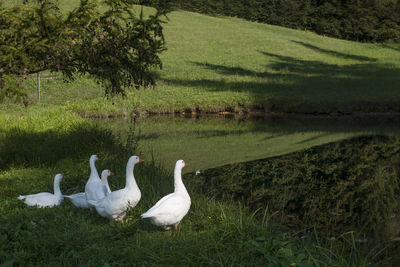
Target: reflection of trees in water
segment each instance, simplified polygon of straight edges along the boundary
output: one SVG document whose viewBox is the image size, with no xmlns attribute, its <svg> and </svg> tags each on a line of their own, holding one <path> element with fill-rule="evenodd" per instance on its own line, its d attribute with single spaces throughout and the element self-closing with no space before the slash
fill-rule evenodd
<svg viewBox="0 0 400 267">
<path fill-rule="evenodd" d="M 358 117 L 350 116 L 337 117 L 323 116 L 300 116 L 292 118 L 284 116 L 243 116 L 239 115 L 231 117 L 227 120 L 224 116 L 206 115 L 200 116 L 196 115 L 196 119 L 176 116 L 172 117 L 157 116 L 157 118 L 151 117 L 137 123 L 137 127 L 141 130 L 141 134 L 144 139 L 156 139 L 164 135 L 172 134 L 176 135 L 180 134 L 198 136 L 206 138 L 216 136 L 239 135 L 247 133 L 267 133 L 274 134 L 274 136 L 286 134 L 299 133 L 315 132 L 334 133 L 349 132 L 368 134 L 400 134 L 400 117 L 392 116 L 362 116 Z"/>
</svg>

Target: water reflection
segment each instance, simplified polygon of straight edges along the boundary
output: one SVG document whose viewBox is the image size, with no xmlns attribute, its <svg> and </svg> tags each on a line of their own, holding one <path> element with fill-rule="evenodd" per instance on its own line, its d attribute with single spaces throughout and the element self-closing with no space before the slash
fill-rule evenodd
<svg viewBox="0 0 400 267">
<path fill-rule="evenodd" d="M 100 124 L 111 129 L 122 141 L 126 141 L 128 134 L 133 132 L 139 140 L 139 153 L 145 158 L 152 158 L 164 165 L 172 167 L 177 159 L 184 159 L 190 164 L 183 170 L 186 172 L 215 167 L 231 163 L 247 161 L 280 155 L 323 144 L 340 140 L 359 135 L 371 134 L 400 135 L 400 118 L 384 116 L 372 117 L 340 117 L 296 116 L 290 118 L 277 116 L 255 116 L 247 117 L 229 114 L 225 115 L 200 116 L 196 115 L 176 116 L 154 116 L 137 119 L 124 119 L 102 120 L 96 121 Z"/>
</svg>

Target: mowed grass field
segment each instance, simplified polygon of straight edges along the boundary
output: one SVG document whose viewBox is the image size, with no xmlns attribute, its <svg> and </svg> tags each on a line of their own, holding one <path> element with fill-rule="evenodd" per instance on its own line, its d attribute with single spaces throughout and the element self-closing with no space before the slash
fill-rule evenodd
<svg viewBox="0 0 400 267">
<path fill-rule="evenodd" d="M 57 74 L 42 73 L 41 85 L 42 89 L 41 105 L 65 105 L 69 109 L 88 116 L 129 115 L 133 112 L 145 113 L 150 112 L 189 112 L 248 111 L 252 110 L 305 113 L 387 113 L 400 111 L 400 44 L 373 44 L 352 42 L 319 36 L 314 33 L 294 30 L 227 17 L 214 17 L 183 11 L 174 11 L 169 14 L 164 27 L 167 50 L 161 56 L 164 69 L 157 71 L 159 77 L 156 87 L 137 90 L 130 88 L 126 98 L 117 97 L 113 99 L 104 98 L 104 90 L 88 77 L 81 77 L 70 83 L 62 83 L 62 77 Z M 25 89 L 29 96 L 29 102 L 31 106 L 37 105 L 36 88 L 36 75 L 26 82 Z M 77 0 L 62 2 L 61 7 L 67 11 L 78 4 Z M 145 14 L 150 14 L 152 9 L 144 8 Z M 3 105 L 2 110 L 9 109 L 10 105 Z M 12 105 L 14 110 L 19 108 Z"/>
</svg>

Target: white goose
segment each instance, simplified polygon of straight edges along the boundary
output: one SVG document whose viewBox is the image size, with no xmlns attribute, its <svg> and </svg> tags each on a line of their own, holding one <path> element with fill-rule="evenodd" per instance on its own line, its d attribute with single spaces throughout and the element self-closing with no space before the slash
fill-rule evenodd
<svg viewBox="0 0 400 267">
<path fill-rule="evenodd" d="M 86 198 L 85 192 L 82 192 L 74 194 L 70 195 L 66 195 L 63 197 L 70 199 L 74 206 L 81 208 L 89 208 L 89 205 Z M 111 191 L 108 182 L 108 176 L 112 176 L 115 174 L 109 170 L 107 170 L 107 169 L 102 171 L 101 178 L 102 182 L 103 182 L 107 189 L 107 195 L 112 192 Z"/>
<path fill-rule="evenodd" d="M 182 181 L 182 175 L 181 177 L 182 168 L 187 164 L 182 160 L 177 160 L 174 171 L 174 192 L 165 196 L 158 201 L 155 205 L 146 212 L 141 215 L 142 218 L 150 218 L 150 221 L 155 225 L 163 227 L 165 230 L 169 230 L 173 225 L 176 231 L 178 226 L 178 225 L 185 215 L 186 215 L 190 208 L 191 203 L 191 199 Z"/>
<path fill-rule="evenodd" d="M 24 200 L 25 204 L 29 205 L 30 206 L 37 206 L 41 208 L 44 207 L 51 207 L 55 206 L 60 205 L 63 200 L 63 196 L 60 189 L 60 181 L 62 180 L 63 176 L 62 174 L 56 174 L 54 180 L 54 194 L 46 192 L 22 196 L 21 194 L 18 198 L 20 200 Z"/>
<path fill-rule="evenodd" d="M 85 194 L 87 201 L 92 200 L 92 201 L 96 201 L 101 199 L 107 196 L 108 191 L 105 185 L 101 180 L 98 174 L 98 172 L 95 166 L 95 161 L 99 159 L 98 158 L 97 155 L 92 155 L 90 158 L 90 176 L 85 186 Z M 93 207 L 93 205 L 92 205 L 88 202 L 89 207 Z"/>
<path fill-rule="evenodd" d="M 135 207 L 140 200 L 141 196 L 140 188 L 139 190 L 133 173 L 135 164 L 144 161 L 137 156 L 131 156 L 128 161 L 126 168 L 126 184 L 125 188 L 115 191 L 111 192 L 108 196 L 102 199 L 96 201 L 88 200 L 89 204 L 94 206 L 99 214 L 104 217 L 114 220 L 118 221 L 122 221 L 125 216 L 128 207 Z"/>
<path fill-rule="evenodd" d="M 108 181 L 108 177 L 110 176 L 114 176 L 114 173 L 109 170 L 105 169 L 107 170 L 103 170 L 101 175 L 101 179 L 105 186 L 106 186 L 107 194 L 108 196 L 111 192 L 111 191 Z"/>
</svg>

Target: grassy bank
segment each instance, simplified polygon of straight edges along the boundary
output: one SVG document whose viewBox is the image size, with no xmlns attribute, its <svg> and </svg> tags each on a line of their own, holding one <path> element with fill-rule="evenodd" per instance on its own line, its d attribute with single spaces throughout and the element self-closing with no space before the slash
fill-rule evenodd
<svg viewBox="0 0 400 267">
<path fill-rule="evenodd" d="M 347 232 L 354 232 L 355 240 L 371 247 L 379 245 L 390 249 L 385 252 L 385 257 L 392 260 L 393 266 L 397 266 L 400 261 L 398 244 L 400 219 L 398 211 L 400 207 L 399 197 L 400 191 L 399 182 L 400 162 L 399 137 L 368 136 L 366 137 L 357 137 L 342 141 L 323 145 L 278 157 L 270 158 L 225 166 L 207 170 L 199 176 L 187 175 L 193 186 L 205 193 L 221 199 L 238 200 L 255 210 L 268 206 L 271 210 L 277 212 L 275 218 L 277 223 L 295 232 L 306 233 L 312 230 L 317 230 L 321 238 L 331 238 Z"/>
<path fill-rule="evenodd" d="M 100 159 L 96 166 L 99 170 L 109 168 L 117 174 L 110 180 L 112 191 L 124 185 L 124 171 L 127 158 L 134 153 L 135 147 L 120 142 L 107 130 L 101 128 L 67 111 L 61 109 L 55 112 L 32 114 L 21 117 L 10 115 L 1 115 L 1 120 L 8 122 L 0 125 L 0 242 L 0 263 L 8 265 L 57 265 L 61 262 L 65 265 L 124 265 L 128 264 L 145 265 L 234 265 L 260 266 L 267 264 L 279 266 L 295 265 L 338 266 L 366 266 L 372 261 L 372 256 L 364 256 L 363 251 L 355 248 L 352 255 L 345 252 L 334 253 L 314 242 L 276 231 L 269 226 L 269 212 L 262 220 L 257 220 L 248 210 L 235 202 L 227 203 L 218 201 L 195 190 L 187 179 L 188 189 L 192 197 L 192 208 L 181 224 L 178 232 L 174 235 L 156 229 L 139 219 L 139 215 L 150 207 L 159 198 L 172 190 L 172 170 L 155 165 L 149 160 L 135 168 L 135 175 L 142 192 L 142 199 L 136 208 L 128 212 L 126 223 L 122 224 L 111 222 L 86 210 L 76 208 L 66 200 L 59 207 L 41 209 L 26 206 L 16 199 L 18 195 L 52 190 L 53 174 L 60 172 L 66 176 L 61 185 L 62 192 L 66 194 L 82 191 L 89 173 L 88 160 L 90 154 L 97 153 Z"/>
<path fill-rule="evenodd" d="M 103 89 L 86 77 L 79 78 L 74 82 L 65 84 L 58 74 L 42 74 L 42 102 L 38 105 L 35 93 L 35 77 L 27 81 L 25 89 L 29 96 L 29 106 L 63 105 L 68 109 L 88 116 L 129 115 L 133 112 L 139 113 L 198 112 L 216 112 L 223 111 L 246 112 L 251 111 L 297 113 L 328 113 L 332 114 L 353 113 L 384 113 L 399 112 L 400 93 L 398 89 L 400 73 L 400 47 L 395 44 L 366 44 L 333 39 L 306 32 L 250 22 L 234 18 L 216 17 L 181 11 L 173 11 L 164 27 L 168 50 L 162 54 L 163 68 L 159 73 L 158 86 L 144 90 L 130 90 L 127 97 L 109 100 L 103 97 Z M 75 0 L 61 6 L 65 9 L 71 8 L 79 2 Z M 1 110 L 18 109 L 15 105 L 3 104 Z M 152 12 L 146 8 L 144 12 Z"/>
</svg>

